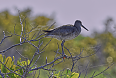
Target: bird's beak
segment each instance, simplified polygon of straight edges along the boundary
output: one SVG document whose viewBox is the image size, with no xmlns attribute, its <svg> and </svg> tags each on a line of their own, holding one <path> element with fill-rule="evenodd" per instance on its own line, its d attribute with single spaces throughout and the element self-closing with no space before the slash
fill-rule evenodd
<svg viewBox="0 0 116 78">
<path fill-rule="evenodd" d="M 88 31 L 90 31 L 82 25 L 81 24 L 82 27 Z"/>
</svg>

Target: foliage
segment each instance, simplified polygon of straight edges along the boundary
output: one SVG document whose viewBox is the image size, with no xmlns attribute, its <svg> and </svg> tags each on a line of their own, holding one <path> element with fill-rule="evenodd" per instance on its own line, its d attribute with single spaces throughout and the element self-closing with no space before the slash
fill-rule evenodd
<svg viewBox="0 0 116 78">
<path fill-rule="evenodd" d="M 23 71 L 26 71 L 22 67 L 24 66 L 27 66 L 30 63 L 30 60 L 27 60 L 27 61 L 21 61 L 21 58 L 19 60 L 17 60 L 17 65 L 16 64 L 14 64 L 15 57 L 13 56 L 13 59 L 9 56 L 7 58 L 5 56 L 3 56 L 0 54 L 0 70 L 1 70 L 1 73 L 5 74 L 5 73 L 9 73 L 8 76 L 12 78 L 20 78 L 20 76 L 18 75 L 17 74 L 23 75 Z M 17 65 L 20 65 L 20 66 L 17 66 Z M 5 75 L 5 78 L 7 75 Z M 0 78 L 2 78 L 1 75 Z M 31 73 L 31 72 L 28 72 Z M 20 66 L 22 66 L 20 67 Z M 13 72 L 11 73 L 11 72 Z M 16 74 L 16 73 L 18 73 Z M 20 69 L 20 70 L 19 70 Z M 14 72 L 15 72 L 15 73 Z"/>
<path fill-rule="evenodd" d="M 82 63 L 86 70 L 87 61 L 90 60 L 89 63 L 95 65 L 97 60 L 100 62 L 103 58 L 105 58 L 104 63 L 108 62 L 110 65 L 113 61 L 114 63 L 116 58 L 115 56 L 116 54 L 115 50 L 116 51 L 115 47 L 116 45 L 115 37 L 113 36 L 111 32 L 105 32 L 108 30 L 106 29 L 104 33 L 100 34 L 97 33 L 93 38 L 87 37 L 80 35 L 76 38 L 72 40 L 66 41 L 64 45 L 64 51 L 66 55 L 67 55 L 65 59 L 61 59 L 64 57 L 60 54 L 62 53 L 61 44 L 60 46 L 61 41 L 56 40 L 58 39 L 54 39 L 50 40 L 49 38 L 42 38 L 44 35 L 45 34 L 41 31 L 44 30 L 49 29 L 48 23 L 52 21 L 53 23 L 54 19 L 51 18 L 43 15 L 39 15 L 32 19 L 30 18 L 29 17 L 31 13 L 31 9 L 27 8 L 29 9 L 23 11 L 16 15 L 11 15 L 7 10 L 0 13 L 0 26 L 1 28 L 0 35 L 1 33 L 0 38 L 2 38 L 0 44 L 2 44 L 3 40 L 9 41 L 7 44 L 13 48 L 14 46 L 8 43 L 11 42 L 14 44 L 17 49 L 17 50 L 21 50 L 21 56 L 26 57 L 26 61 L 22 61 L 21 58 L 15 62 L 17 62 L 17 66 L 14 62 L 15 58 L 13 56 L 13 60 L 9 55 L 7 58 L 4 56 L 0 55 L 0 63 L 1 75 L 2 77 L 2 73 L 5 74 L 7 73 L 9 77 L 17 77 L 17 78 L 21 75 L 23 75 L 26 73 L 25 77 L 27 77 L 28 74 L 35 70 L 35 71 L 40 69 L 54 72 L 57 67 L 58 71 L 59 69 L 68 68 L 70 67 L 71 70 L 66 70 L 66 72 L 63 76 L 70 78 L 79 77 L 80 73 L 76 73 L 72 70 L 78 70 L 75 72 L 79 71 L 77 66 L 80 66 Z M 99 48 L 95 48 L 99 45 L 101 45 L 100 50 L 99 52 L 103 53 L 103 55 L 101 58 L 98 52 Z M 59 77 L 61 77 L 61 74 L 63 74 L 60 70 L 59 72 L 54 74 L 54 76 Z M 109 23 L 105 23 L 106 26 L 108 27 Z M 98 75 L 101 77 L 106 77 L 103 75 Z M 6 52 L 8 48 L 5 47 L 7 49 L 2 51 Z M 49 77 L 53 75 L 51 72 Z M 55 27 L 54 25 L 50 28 L 54 28 Z M 100 58 L 100 60 L 98 60 L 98 58 L 99 56 Z M 32 60 L 27 60 L 27 58 L 30 59 Z M 0 49 L 4 49 L 4 45 L 3 47 L 3 48 Z M 28 73 L 28 69 L 30 69 L 29 71 Z M 1 51 L 0 51 L 1 53 L 3 52 Z M 79 61 L 79 62 L 76 61 L 80 60 Z M 6 32 L 1 32 L 4 31 Z M 38 39 L 41 38 L 43 39 Z M 30 66 L 33 65 L 32 67 Z M 31 68 L 34 67 L 36 68 Z M 49 43 L 49 47 L 48 45 Z M 37 63 L 37 67 L 36 65 Z"/>
<path fill-rule="evenodd" d="M 116 57 L 115 55 L 116 53 L 116 48 L 115 50 L 116 43 L 115 39 L 116 39 L 112 34 L 108 32 L 109 33 L 98 34 L 95 38 L 102 46 L 102 51 L 105 55 L 107 63 L 115 62 L 116 60 L 115 61 Z M 110 61 L 108 61 L 108 57 L 111 57 Z"/>
<path fill-rule="evenodd" d="M 70 69 L 67 69 L 65 72 L 67 73 L 65 74 L 62 76 L 61 76 L 61 72 L 60 71 L 52 76 L 54 77 L 52 78 L 63 78 L 61 77 L 65 78 L 75 78 L 79 77 L 79 73 L 71 72 Z"/>
</svg>

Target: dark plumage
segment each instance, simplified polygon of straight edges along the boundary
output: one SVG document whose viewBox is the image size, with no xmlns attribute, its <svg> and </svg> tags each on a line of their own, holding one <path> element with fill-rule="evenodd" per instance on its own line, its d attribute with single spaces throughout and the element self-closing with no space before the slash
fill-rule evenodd
<svg viewBox="0 0 116 78">
<path fill-rule="evenodd" d="M 49 30 L 44 30 L 42 31 L 47 32 L 45 36 L 46 37 L 50 37 L 57 38 L 59 40 L 69 40 L 73 39 L 79 35 L 81 31 L 81 26 L 88 31 L 88 29 L 83 26 L 81 22 L 82 21 L 76 20 L 74 25 L 64 25 L 55 29 L 48 31 Z"/>
</svg>

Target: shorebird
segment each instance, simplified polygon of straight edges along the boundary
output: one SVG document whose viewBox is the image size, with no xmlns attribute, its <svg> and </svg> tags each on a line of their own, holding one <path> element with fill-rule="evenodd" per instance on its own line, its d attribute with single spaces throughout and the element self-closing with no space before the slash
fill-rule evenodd
<svg viewBox="0 0 116 78">
<path fill-rule="evenodd" d="M 61 41 L 65 40 L 69 40 L 73 39 L 79 35 L 81 31 L 81 27 L 82 27 L 88 31 L 88 29 L 83 26 L 81 21 L 80 20 L 76 20 L 74 25 L 69 25 L 71 24 L 65 25 L 64 25 L 55 29 L 51 30 L 47 31 L 49 30 L 44 30 L 42 31 L 47 32 L 45 36 L 46 37 L 50 37 L 58 39 L 59 40 L 63 40 Z"/>
<path fill-rule="evenodd" d="M 42 31 L 46 32 L 45 37 L 49 37 L 59 39 L 57 40 L 62 40 L 61 47 L 62 45 L 62 54 L 63 58 L 67 56 L 64 54 L 64 52 L 63 48 L 65 40 L 69 40 L 73 39 L 79 35 L 81 31 L 81 27 L 82 27 L 88 31 L 88 29 L 83 26 L 81 21 L 80 20 L 76 20 L 74 25 L 69 25 L 71 24 L 61 26 L 61 27 L 56 28 L 52 30 L 44 30 Z"/>
</svg>

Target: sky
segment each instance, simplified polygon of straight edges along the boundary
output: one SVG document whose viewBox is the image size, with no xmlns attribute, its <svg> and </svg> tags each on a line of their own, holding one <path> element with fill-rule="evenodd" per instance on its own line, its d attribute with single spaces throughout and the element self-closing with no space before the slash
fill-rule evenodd
<svg viewBox="0 0 116 78">
<path fill-rule="evenodd" d="M 20 10 L 23 10 L 29 7 L 30 8 L 32 9 L 32 15 L 37 15 L 41 14 L 51 16 L 53 14 L 55 15 L 56 25 L 59 26 L 65 25 L 68 24 L 74 24 L 75 20 L 81 20 L 83 25 L 90 30 L 89 31 L 89 32 L 85 30 L 82 27 L 82 31 L 81 33 L 86 36 L 89 36 L 94 33 L 93 32 L 95 29 L 98 32 L 102 32 L 104 29 L 104 22 L 108 17 L 112 17 L 114 20 L 115 22 L 116 18 L 116 0 L 0 0 L 0 12 L 6 9 L 8 9 L 12 14 L 16 14 L 17 12 L 16 8 Z"/>
</svg>

